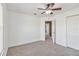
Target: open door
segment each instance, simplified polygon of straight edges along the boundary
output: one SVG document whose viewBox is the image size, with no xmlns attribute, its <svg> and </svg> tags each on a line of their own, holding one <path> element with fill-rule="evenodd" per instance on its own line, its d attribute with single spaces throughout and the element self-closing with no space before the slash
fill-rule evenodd
<svg viewBox="0 0 79 59">
<path fill-rule="evenodd" d="M 45 37 L 46 41 L 47 39 L 51 39 L 52 37 L 52 21 L 45 21 Z"/>
</svg>

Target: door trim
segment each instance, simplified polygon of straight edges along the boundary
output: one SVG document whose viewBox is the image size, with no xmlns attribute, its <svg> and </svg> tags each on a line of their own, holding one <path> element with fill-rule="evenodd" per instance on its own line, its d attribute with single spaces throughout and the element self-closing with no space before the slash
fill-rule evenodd
<svg viewBox="0 0 79 59">
<path fill-rule="evenodd" d="M 49 28 L 50 32 L 49 30 L 51 38 L 52 36 L 52 21 L 45 21 L 45 25 L 47 23 L 49 23 L 50 27 L 49 25 L 50 29 Z"/>
</svg>

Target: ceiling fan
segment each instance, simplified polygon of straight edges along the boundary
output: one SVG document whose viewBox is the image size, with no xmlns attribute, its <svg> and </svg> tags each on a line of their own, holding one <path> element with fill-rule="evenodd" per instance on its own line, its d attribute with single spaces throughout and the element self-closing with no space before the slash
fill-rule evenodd
<svg viewBox="0 0 79 59">
<path fill-rule="evenodd" d="M 46 13 L 47 14 L 53 14 L 53 11 L 61 10 L 62 8 L 61 7 L 57 8 L 53 8 L 53 6 L 56 4 L 54 3 L 51 3 L 47 4 L 45 9 L 43 8 L 37 8 L 40 10 L 46 10 L 40 14 L 42 14 Z"/>
</svg>

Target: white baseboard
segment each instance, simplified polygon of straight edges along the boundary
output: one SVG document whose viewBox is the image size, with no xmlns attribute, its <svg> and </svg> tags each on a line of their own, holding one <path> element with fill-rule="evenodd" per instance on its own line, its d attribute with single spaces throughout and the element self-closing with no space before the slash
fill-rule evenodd
<svg viewBox="0 0 79 59">
<path fill-rule="evenodd" d="M 6 56 L 7 54 L 8 48 L 4 49 L 3 48 L 3 52 L 2 56 Z"/>
<path fill-rule="evenodd" d="M 21 43 L 16 44 L 9 46 L 9 48 L 12 47 L 18 46 L 30 43 L 38 41 L 41 41 L 39 40 L 34 40 L 32 41 Z"/>
<path fill-rule="evenodd" d="M 7 54 L 7 50 L 9 49 L 3 49 L 0 54 L 0 56 L 6 56 Z"/>
<path fill-rule="evenodd" d="M 3 55 L 4 50 L 2 50 L 0 54 L 0 56 L 4 56 Z"/>
<path fill-rule="evenodd" d="M 8 47 L 7 49 L 3 49 L 0 54 L 0 56 L 6 56 L 7 55 Z"/>
<path fill-rule="evenodd" d="M 66 47 L 68 47 L 64 44 L 62 44 L 58 42 L 56 42 L 56 44 Z"/>
</svg>

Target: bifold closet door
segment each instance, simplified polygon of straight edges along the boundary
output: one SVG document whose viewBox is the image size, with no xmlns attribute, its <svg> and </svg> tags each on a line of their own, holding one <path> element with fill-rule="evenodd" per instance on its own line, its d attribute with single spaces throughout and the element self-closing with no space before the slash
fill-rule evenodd
<svg viewBox="0 0 79 59">
<path fill-rule="evenodd" d="M 67 18 L 67 46 L 72 48 L 77 49 L 79 50 L 79 15 L 74 15 L 76 16 L 71 16 Z"/>
</svg>

